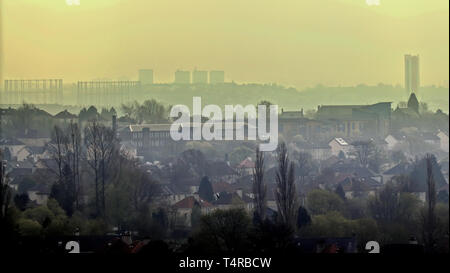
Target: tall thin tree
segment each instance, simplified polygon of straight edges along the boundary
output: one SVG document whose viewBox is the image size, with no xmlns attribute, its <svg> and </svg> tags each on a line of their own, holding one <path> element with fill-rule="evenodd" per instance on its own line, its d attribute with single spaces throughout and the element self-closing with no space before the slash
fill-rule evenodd
<svg viewBox="0 0 450 273">
<path fill-rule="evenodd" d="M 93 170 L 94 174 L 95 198 L 95 204 L 97 216 L 99 216 L 101 211 L 100 208 L 100 195 L 99 188 L 100 166 L 100 152 L 98 148 L 100 140 L 99 141 L 100 135 L 100 131 L 98 123 L 94 121 L 88 126 L 85 129 L 86 154 L 87 162 L 91 169 Z"/>
<path fill-rule="evenodd" d="M 265 218 L 267 203 L 266 197 L 267 188 L 264 182 L 264 155 L 262 151 L 260 151 L 258 146 L 256 151 L 256 155 L 255 166 L 253 172 L 253 189 L 254 199 L 255 213 L 258 219 L 262 222 Z"/>
<path fill-rule="evenodd" d="M 295 229 L 296 218 L 297 214 L 298 203 L 297 198 L 295 186 L 295 181 L 294 166 L 289 160 L 286 145 L 283 141 L 277 149 L 278 169 L 276 173 L 276 182 L 277 186 L 276 191 L 276 201 L 279 215 L 281 222 L 294 229 Z"/>
<path fill-rule="evenodd" d="M 423 227 L 422 231 L 425 248 L 427 252 L 433 252 L 436 241 L 435 235 L 436 231 L 437 223 L 437 219 L 435 210 L 436 202 L 436 190 L 435 183 L 433 175 L 433 164 L 434 160 L 433 155 L 427 154 L 425 160 L 426 158 L 427 178 L 427 197 L 426 201 L 427 203 L 426 210 L 422 216 L 423 222 Z"/>
</svg>

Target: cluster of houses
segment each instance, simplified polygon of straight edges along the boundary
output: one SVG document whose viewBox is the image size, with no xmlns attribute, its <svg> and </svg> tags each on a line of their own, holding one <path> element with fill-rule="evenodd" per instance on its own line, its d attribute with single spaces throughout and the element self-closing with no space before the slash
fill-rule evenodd
<svg viewBox="0 0 450 273">
<path fill-rule="evenodd" d="M 330 106 L 320 106 L 314 118 L 306 118 L 302 111 L 282 111 L 279 117 L 279 133 L 283 140 L 294 145 L 298 151 L 309 153 L 315 161 L 320 162 L 320 170 L 310 174 L 312 182 L 302 185 L 302 193 L 314 188 L 327 188 L 341 185 L 347 198 L 364 195 L 371 195 L 394 176 L 407 173 L 409 164 L 403 162 L 384 166 L 380 172 L 376 173 L 368 167 L 355 164 L 355 160 L 351 160 L 355 149 L 353 143 L 360 141 L 367 141 L 386 151 L 405 150 L 411 138 L 418 139 L 429 146 L 433 153 L 438 153 L 442 172 L 447 181 L 447 186 L 439 189 L 448 191 L 448 164 L 449 142 L 448 131 L 420 132 L 413 135 L 390 131 L 391 115 L 391 103 L 378 103 L 371 105 Z M 174 142 L 170 136 L 170 124 L 132 124 L 113 117 L 112 126 L 116 131 L 120 140 L 121 149 L 133 157 L 141 159 L 145 168 L 162 183 L 162 192 L 159 200 L 169 205 L 176 213 L 177 225 L 190 227 L 192 210 L 197 206 L 205 213 L 218 209 L 223 209 L 239 206 L 251 211 L 253 207 L 252 182 L 252 174 L 255 163 L 250 158 L 246 158 L 236 165 L 232 165 L 225 160 L 207 160 L 207 165 L 199 167 L 204 169 L 212 184 L 214 195 L 214 201 L 202 200 L 198 194 L 200 179 L 183 181 L 183 183 L 174 183 L 167 175 L 176 164 L 173 159 L 182 155 L 184 142 Z M 31 201 L 37 204 L 46 204 L 51 186 L 48 182 L 52 176 L 49 166 L 54 164 L 49 147 L 51 139 L 47 137 L 28 136 L 21 138 L 0 139 L 0 148 L 6 164 L 11 186 L 17 190 L 25 189 Z M 275 165 L 268 166 L 266 177 L 268 184 L 268 207 L 273 212 L 277 210 L 274 194 L 275 182 Z M 23 186 L 31 175 L 42 178 L 42 183 L 36 183 L 30 187 Z M 198 164 L 195 159 L 187 159 L 183 166 L 189 170 L 193 168 L 190 164 Z M 62 112 L 58 115 L 65 119 L 74 117 Z M 423 199 L 425 193 L 417 193 Z M 198 173 L 205 175 L 205 171 L 199 170 Z M 187 170 L 184 175 L 188 176 Z"/>
</svg>

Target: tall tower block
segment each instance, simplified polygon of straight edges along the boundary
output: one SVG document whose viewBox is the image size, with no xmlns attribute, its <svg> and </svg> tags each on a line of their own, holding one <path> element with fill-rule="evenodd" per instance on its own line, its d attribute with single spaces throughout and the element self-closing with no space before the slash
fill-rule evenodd
<svg viewBox="0 0 450 273">
<path fill-rule="evenodd" d="M 405 67 L 404 71 L 405 75 L 405 89 L 408 95 L 411 93 L 416 93 L 419 91 L 420 85 L 420 80 L 419 59 L 419 55 L 405 55 L 404 59 L 405 63 Z"/>
</svg>

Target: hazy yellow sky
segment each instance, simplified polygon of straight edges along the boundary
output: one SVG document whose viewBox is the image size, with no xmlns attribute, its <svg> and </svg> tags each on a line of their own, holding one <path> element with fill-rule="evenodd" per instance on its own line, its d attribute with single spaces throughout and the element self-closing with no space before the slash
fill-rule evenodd
<svg viewBox="0 0 450 273">
<path fill-rule="evenodd" d="M 226 70 L 226 79 L 238 82 L 275 82 L 302 88 L 320 83 L 330 85 L 376 84 L 380 82 L 403 85 L 403 57 L 405 53 L 420 54 L 422 84 L 441 84 L 448 80 L 449 68 L 449 0 L 380 0 L 380 5 L 368 5 L 365 0 L 80 0 L 81 6 L 68 6 L 65 0 L 3 0 L 4 42 L 4 64 L 5 78 L 61 77 L 67 82 L 100 78 L 116 79 L 121 78 L 137 79 L 137 70 L 141 68 L 153 68 L 156 82 L 171 82 L 176 69 Z"/>
</svg>

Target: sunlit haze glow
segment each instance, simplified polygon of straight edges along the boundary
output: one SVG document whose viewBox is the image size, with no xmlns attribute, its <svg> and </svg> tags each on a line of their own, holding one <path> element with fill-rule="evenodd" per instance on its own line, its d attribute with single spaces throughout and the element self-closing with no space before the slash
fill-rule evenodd
<svg viewBox="0 0 450 273">
<path fill-rule="evenodd" d="M 403 84 L 403 54 L 420 54 L 421 66 L 421 84 L 426 85 L 448 83 L 449 65 L 449 0 L 404 0 L 376 1 L 380 5 L 368 5 L 366 0 L 214 0 L 121 0 L 81 0 L 79 5 L 68 5 L 66 0 L 3 0 L 4 30 L 4 78 L 39 78 L 58 77 L 70 82 L 100 78 L 119 79 L 137 79 L 137 69 L 146 68 L 155 69 L 155 82 L 172 82 L 175 69 L 198 69 L 211 70 L 218 69 L 226 71 L 226 79 L 238 82 L 274 82 L 301 88 L 317 84 L 334 85 L 376 84 L 380 82 L 391 84 Z"/>
</svg>

